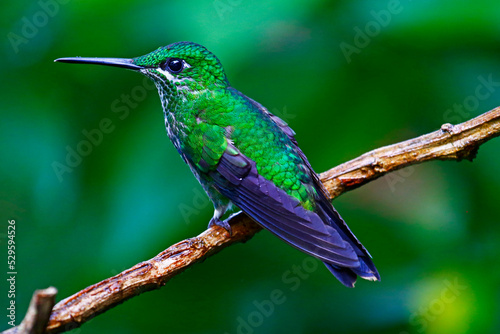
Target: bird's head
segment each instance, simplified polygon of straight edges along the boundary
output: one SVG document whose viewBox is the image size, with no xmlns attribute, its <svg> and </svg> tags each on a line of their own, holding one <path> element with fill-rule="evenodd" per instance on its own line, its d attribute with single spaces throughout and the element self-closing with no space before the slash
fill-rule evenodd
<svg viewBox="0 0 500 334">
<path fill-rule="evenodd" d="M 190 42 L 178 42 L 158 49 L 148 54 L 132 59 L 133 64 L 141 67 L 140 71 L 154 80 L 167 80 L 174 83 L 178 86 L 193 86 L 198 89 L 203 89 L 212 85 L 228 86 L 228 82 L 222 66 L 220 62 L 216 56 L 201 45 Z"/>
<path fill-rule="evenodd" d="M 138 57 L 129 59 L 119 58 L 87 58 L 83 57 L 61 58 L 55 60 L 56 62 L 79 63 L 94 64 L 112 66 L 130 69 L 138 71 L 151 78 L 162 93 L 166 93 L 170 97 L 188 92 L 195 93 L 216 87 L 223 88 L 229 86 L 225 73 L 221 64 L 217 57 L 203 46 L 192 42 L 178 42 L 158 49 L 145 55 Z"/>
</svg>

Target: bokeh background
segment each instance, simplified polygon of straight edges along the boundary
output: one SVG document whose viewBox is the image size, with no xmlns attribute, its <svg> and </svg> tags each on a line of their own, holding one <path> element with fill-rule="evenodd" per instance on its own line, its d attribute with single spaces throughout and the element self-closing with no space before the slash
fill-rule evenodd
<svg viewBox="0 0 500 334">
<path fill-rule="evenodd" d="M 1 7 L 0 151 L 0 233 L 2 270 L 0 330 L 7 328 L 6 241 L 7 219 L 16 219 L 17 321 L 22 319 L 34 289 L 56 286 L 59 300 L 155 255 L 170 245 L 204 231 L 213 208 L 167 138 L 157 92 L 137 73 L 113 68 L 53 63 L 54 58 L 69 56 L 134 57 L 175 41 L 189 40 L 205 45 L 221 59 L 232 85 L 287 121 L 297 133 L 298 142 L 318 173 L 370 150 L 439 129 L 444 122 L 459 123 L 500 105 L 500 3 L 496 1 L 333 1 L 153 0 L 135 1 L 25 0 L 4 2 Z M 333 203 L 369 250 L 383 278 L 379 283 L 359 281 L 355 289 L 346 289 L 321 265 L 263 231 L 246 244 L 235 245 L 176 277 L 160 290 L 141 295 L 90 321 L 72 333 L 395 333 L 497 333 L 500 329 L 500 221 L 499 217 L 500 139 L 482 145 L 474 162 L 430 162 L 396 172 L 338 198 Z M 86 133 L 98 129 L 103 121 L 112 124 L 96 143 L 86 147 Z M 69 167 L 66 158 L 71 149 L 86 152 L 80 161 L 74 157 Z M 280 290 L 280 299 L 270 302 Z"/>
</svg>

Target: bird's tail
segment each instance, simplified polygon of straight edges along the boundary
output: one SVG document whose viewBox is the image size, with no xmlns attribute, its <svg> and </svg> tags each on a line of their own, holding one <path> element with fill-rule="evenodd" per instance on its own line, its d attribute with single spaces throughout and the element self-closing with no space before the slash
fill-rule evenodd
<svg viewBox="0 0 500 334">
<path fill-rule="evenodd" d="M 356 268 L 339 267 L 335 265 L 324 262 L 326 266 L 335 277 L 343 284 L 347 287 L 353 288 L 358 276 L 368 280 L 375 281 L 380 280 L 380 276 L 378 272 L 372 262 L 371 264 L 372 268 L 370 268 L 364 260 L 360 258 L 360 266 Z M 372 259 L 368 259 L 370 263 Z"/>
<path fill-rule="evenodd" d="M 358 240 L 350 230 L 346 223 L 334 208 L 329 201 L 320 201 L 319 206 L 319 215 L 322 216 L 323 221 L 328 221 L 329 225 L 333 227 L 342 237 L 345 241 L 351 245 L 358 257 L 359 262 L 359 266 L 355 267 L 341 267 L 331 263 L 323 262 L 326 266 L 341 283 L 348 287 L 354 287 L 358 275 L 359 276 L 364 279 L 372 281 L 380 281 L 380 276 L 372 260 L 370 255 L 363 245 Z"/>
</svg>

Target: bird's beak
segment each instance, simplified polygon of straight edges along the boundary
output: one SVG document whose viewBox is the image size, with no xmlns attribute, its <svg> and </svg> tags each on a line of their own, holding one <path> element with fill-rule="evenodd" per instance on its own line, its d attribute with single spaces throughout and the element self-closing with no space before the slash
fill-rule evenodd
<svg viewBox="0 0 500 334">
<path fill-rule="evenodd" d="M 57 62 L 74 63 L 93 64 L 111 66 L 119 67 L 134 70 L 139 70 L 144 68 L 144 67 L 137 65 L 133 63 L 133 59 L 115 58 L 102 58 L 80 57 L 70 57 L 66 58 L 60 58 L 53 61 Z"/>
</svg>

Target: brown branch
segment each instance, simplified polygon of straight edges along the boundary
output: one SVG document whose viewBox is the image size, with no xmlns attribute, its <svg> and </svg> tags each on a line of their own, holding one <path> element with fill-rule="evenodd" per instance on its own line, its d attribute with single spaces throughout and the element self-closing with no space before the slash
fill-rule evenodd
<svg viewBox="0 0 500 334">
<path fill-rule="evenodd" d="M 54 308 L 47 329 L 47 333 L 59 333 L 78 327 L 83 323 L 119 304 L 130 298 L 140 294 L 143 292 L 160 288 L 169 280 L 195 263 L 202 261 L 211 255 L 234 243 L 246 241 L 261 229 L 257 224 L 244 214 L 239 213 L 228 218 L 232 226 L 232 236 L 223 228 L 216 226 L 208 229 L 196 237 L 184 240 L 168 248 L 150 260 L 140 263 L 131 268 L 126 270 L 119 274 L 91 286 L 61 301 Z"/>
<path fill-rule="evenodd" d="M 8 334 L 40 334 L 45 333 L 46 327 L 48 323 L 51 312 L 55 303 L 55 297 L 58 291 L 53 287 L 48 287 L 50 288 L 35 291 L 32 298 L 27 312 L 21 324 L 2 333 Z"/>
<path fill-rule="evenodd" d="M 195 263 L 203 260 L 233 243 L 245 242 L 262 229 L 241 212 L 228 218 L 233 230 L 232 237 L 221 227 L 212 227 L 196 237 L 182 241 L 170 247 L 152 259 L 141 263 L 117 275 L 89 287 L 59 302 L 53 309 L 47 329 L 47 333 L 57 333 L 66 331 L 79 326 L 97 315 L 106 311 L 120 303 L 143 292 L 159 288 L 172 278 Z M 459 125 L 444 124 L 440 130 L 403 142 L 374 150 L 321 174 L 321 178 L 332 199 L 345 192 L 356 188 L 389 172 L 411 165 L 430 160 L 473 160 L 480 145 L 488 140 L 500 135 L 500 107 Z"/>
<path fill-rule="evenodd" d="M 332 199 L 347 191 L 354 189 L 384 175 L 389 172 L 409 166 L 431 160 L 459 160 L 466 159 L 472 161 L 475 157 L 480 145 L 489 140 L 500 135 L 500 106 L 492 110 L 466 122 L 454 126 L 448 123 L 442 125 L 440 130 L 410 140 L 376 149 L 364 154 L 357 158 L 333 168 L 321 174 L 320 178 Z"/>
</svg>

